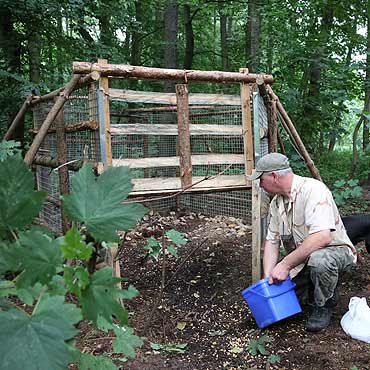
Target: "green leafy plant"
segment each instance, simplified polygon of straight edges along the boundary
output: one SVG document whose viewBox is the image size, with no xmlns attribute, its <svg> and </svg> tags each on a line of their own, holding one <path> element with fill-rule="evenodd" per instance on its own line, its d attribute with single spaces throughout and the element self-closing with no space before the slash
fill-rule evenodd
<svg viewBox="0 0 370 370">
<path fill-rule="evenodd" d="M 266 335 L 264 335 L 257 339 L 251 339 L 249 343 L 249 347 L 248 349 L 251 355 L 255 356 L 259 353 L 263 355 L 267 355 L 268 353 L 266 349 L 266 344 L 269 340 L 268 336 Z"/>
<path fill-rule="evenodd" d="M 127 290 L 116 288 L 121 279 L 112 276 L 112 269 L 107 267 L 94 272 L 81 265 L 80 261 L 90 262 L 98 244 L 104 242 L 108 246 L 117 241 L 116 230 L 128 230 L 147 210 L 140 204 L 122 204 L 132 187 L 127 168 L 110 168 L 97 179 L 94 175 L 91 166 L 84 166 L 71 180 L 71 194 L 62 198 L 62 203 L 70 219 L 83 226 L 91 241 L 86 242 L 86 237 L 75 225 L 63 236 L 55 238 L 42 228 L 32 225 L 32 221 L 40 210 L 46 194 L 34 190 L 34 177 L 19 155 L 14 155 L 0 162 L 0 369 L 66 369 L 69 363 L 78 363 L 80 369 L 117 369 L 107 356 L 94 356 L 82 353 L 71 344 L 78 331 L 74 326 L 84 319 L 90 320 L 97 329 L 114 332 L 113 352 L 122 354 L 127 358 L 135 357 L 135 348 L 142 346 L 143 342 L 128 325 L 128 312 L 120 301 L 138 296 L 138 291 L 130 285 Z M 65 265 L 67 259 L 73 264 Z M 24 305 L 17 304 L 18 298 Z"/>
<path fill-rule="evenodd" d="M 359 181 L 356 179 L 353 179 L 349 180 L 339 180 L 335 182 L 334 183 L 333 195 L 338 206 L 341 205 L 350 199 L 359 198 L 362 196 L 362 189 L 359 185 Z"/>
<path fill-rule="evenodd" d="M 188 343 L 182 344 L 172 344 L 174 343 L 166 344 L 150 343 L 151 348 L 155 351 L 161 352 L 159 351 L 161 351 L 174 354 L 181 354 L 186 352 L 187 344 Z"/>
<path fill-rule="evenodd" d="M 0 161 L 4 161 L 7 157 L 11 156 L 20 152 L 20 148 L 21 144 L 20 143 L 13 140 L 9 140 L 9 141 L 4 140 L 0 142 Z"/>
<path fill-rule="evenodd" d="M 177 246 L 182 245 L 186 245 L 187 241 L 184 236 L 184 234 L 172 229 L 166 232 L 165 231 L 165 236 L 169 242 L 168 244 L 162 243 L 156 239 L 152 237 L 148 239 L 147 243 L 144 247 L 147 251 L 148 256 L 153 258 L 158 261 L 160 255 L 165 253 L 166 249 L 170 255 L 178 259 Z"/>
</svg>

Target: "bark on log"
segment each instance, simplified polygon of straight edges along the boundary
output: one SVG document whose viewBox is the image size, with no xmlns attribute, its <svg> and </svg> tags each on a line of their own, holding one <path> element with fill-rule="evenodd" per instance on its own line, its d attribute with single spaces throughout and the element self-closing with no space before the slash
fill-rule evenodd
<svg viewBox="0 0 370 370">
<path fill-rule="evenodd" d="M 99 125 L 97 121 L 96 120 L 92 120 L 90 121 L 83 121 L 70 124 L 64 126 L 65 130 L 65 132 L 69 133 L 83 131 L 95 131 L 99 129 Z M 48 134 L 56 132 L 56 128 L 52 127 L 47 131 Z M 36 134 L 40 131 L 32 129 L 28 131 L 33 134 Z"/>
<path fill-rule="evenodd" d="M 67 85 L 42 96 L 34 96 L 30 104 L 32 106 L 44 101 L 48 101 L 53 99 L 61 93 L 67 86 Z M 85 76 L 81 76 L 81 77 L 75 88 L 76 89 L 86 86 L 88 84 L 93 81 L 92 75 L 90 74 L 89 74 Z"/>
<path fill-rule="evenodd" d="M 285 155 L 286 155 L 286 152 L 285 147 L 280 134 L 278 130 L 277 131 L 277 135 L 278 143 L 280 148 L 280 152 Z"/>
<path fill-rule="evenodd" d="M 190 139 L 189 116 L 189 96 L 188 92 L 187 85 L 176 85 L 177 108 L 178 136 L 179 149 L 180 171 L 181 185 L 183 189 L 184 189 L 192 184 L 192 173 L 191 154 Z"/>
<path fill-rule="evenodd" d="M 271 98 L 276 100 L 277 108 L 280 114 L 288 128 L 292 137 L 296 143 L 298 148 L 304 159 L 313 177 L 321 181 L 322 181 L 321 177 L 318 170 L 315 165 L 305 147 L 289 116 L 288 115 L 278 98 L 274 93 L 271 87 L 269 85 L 267 88 Z"/>
<path fill-rule="evenodd" d="M 60 110 L 63 106 L 69 95 L 73 90 L 81 77 L 80 75 L 74 75 L 70 82 L 66 86 L 62 94 L 57 98 L 56 102 L 48 114 L 39 131 L 25 156 L 24 160 L 30 167 L 36 154 L 39 148 L 47 133 L 47 132 Z"/>
<path fill-rule="evenodd" d="M 19 124 L 23 119 L 33 98 L 33 95 L 29 95 L 26 99 L 21 108 L 14 119 L 7 131 L 4 137 L 4 140 L 11 140 Z"/>
<path fill-rule="evenodd" d="M 58 163 L 57 159 L 47 155 L 36 155 L 34 159 L 33 164 L 51 168 L 56 168 L 58 167 Z M 77 172 L 82 166 L 83 166 L 84 162 L 83 160 L 78 160 L 78 161 L 70 163 L 66 166 L 69 170 Z M 98 163 L 94 163 L 92 167 L 97 168 L 98 167 Z"/>
<path fill-rule="evenodd" d="M 66 133 L 64 123 L 64 116 L 62 108 L 55 119 L 56 123 L 56 129 L 57 151 L 57 158 L 58 166 L 64 165 L 67 161 L 67 152 Z M 69 172 L 67 166 L 63 166 L 58 169 L 59 183 L 59 191 L 60 195 L 69 194 Z M 69 230 L 70 226 L 70 222 L 63 207 L 61 209 L 61 221 L 63 234 Z"/>
<path fill-rule="evenodd" d="M 105 65 L 97 63 L 79 62 L 73 62 L 73 73 L 84 74 L 90 73 L 94 71 L 100 72 L 102 76 L 109 76 L 129 78 L 148 79 L 154 79 L 175 80 L 187 83 L 189 81 L 226 83 L 255 82 L 258 76 L 262 78 L 266 84 L 273 84 L 273 79 L 272 75 L 262 74 L 246 74 L 235 72 L 209 71 L 190 70 L 168 69 L 156 68 L 118 64 L 107 64 Z"/>
</svg>

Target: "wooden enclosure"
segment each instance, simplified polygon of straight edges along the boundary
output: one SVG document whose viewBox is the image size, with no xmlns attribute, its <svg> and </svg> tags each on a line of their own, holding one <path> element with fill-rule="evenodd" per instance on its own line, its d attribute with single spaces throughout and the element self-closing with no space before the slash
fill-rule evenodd
<svg viewBox="0 0 370 370">
<path fill-rule="evenodd" d="M 301 152 L 315 177 L 320 177 L 287 114 L 270 86 L 273 81 L 272 76 L 251 74 L 245 68 L 237 72 L 171 70 L 123 65 L 109 65 L 105 59 L 93 64 L 81 62 L 73 63 L 74 78 L 64 87 L 42 97 L 29 97 L 6 134 L 6 139 L 10 138 L 20 116 L 31 106 L 34 112 L 34 140 L 25 157 L 26 163 L 36 166 L 38 188 L 49 192 L 49 196 L 41 218 L 57 231 L 67 230 L 69 222 L 60 208 L 59 195 L 69 191 L 69 178 L 83 163 L 92 162 L 98 173 L 110 166 L 129 166 L 133 174 L 133 189 L 129 196 L 138 198 L 148 204 L 171 199 L 171 206 L 182 207 L 199 210 L 200 205 L 205 213 L 215 205 L 220 213 L 241 216 L 252 224 L 252 277 L 255 282 L 261 276 L 260 247 L 266 215 L 265 207 L 261 207 L 262 194 L 257 181 L 250 185 L 245 176 L 250 174 L 258 157 L 272 151 L 277 151 L 279 136 L 277 128 L 277 118 L 281 121 L 285 129 Z M 118 79 L 177 80 L 176 91 L 172 93 L 124 90 L 110 87 L 110 80 Z M 208 83 L 236 83 L 240 85 L 240 95 L 191 93 L 192 81 Z"/>
</svg>

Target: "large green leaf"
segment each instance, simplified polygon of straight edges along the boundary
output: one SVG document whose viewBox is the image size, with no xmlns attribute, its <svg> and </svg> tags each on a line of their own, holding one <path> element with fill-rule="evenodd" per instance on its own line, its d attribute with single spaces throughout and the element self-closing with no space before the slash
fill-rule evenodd
<svg viewBox="0 0 370 370">
<path fill-rule="evenodd" d="M 113 348 L 114 352 L 118 352 L 123 353 L 126 357 L 131 358 L 135 358 L 135 348 L 141 347 L 143 344 L 143 340 L 139 337 L 133 334 L 133 329 L 129 327 L 125 326 L 120 326 L 114 325 L 113 329 L 116 335 L 116 339 L 113 342 Z"/>
<path fill-rule="evenodd" d="M 70 360 L 70 353 L 65 342 L 75 336 L 77 332 L 73 325 L 81 320 L 81 315 L 78 308 L 71 304 L 64 303 L 64 297 L 52 297 L 45 295 L 34 312 L 31 317 L 21 310 L 14 309 L 4 312 L 0 312 L 0 368 L 3 370 L 25 369 L 30 370 L 65 370 Z"/>
<path fill-rule="evenodd" d="M 25 288 L 38 282 L 45 284 L 49 283 L 56 274 L 59 266 L 60 268 L 63 262 L 63 257 L 59 246 L 60 244 L 60 239 L 52 239 L 46 235 L 37 230 L 31 230 L 20 234 L 19 241 L 22 247 L 23 248 L 16 248 L 14 258 L 16 258 L 23 270 L 17 281 L 17 287 Z"/>
<path fill-rule="evenodd" d="M 127 312 L 118 301 L 121 294 L 121 290 L 116 288 L 116 284 L 122 279 L 112 277 L 112 268 L 107 267 L 97 271 L 92 275 L 90 283 L 88 287 L 81 291 L 81 296 L 80 301 L 84 317 L 91 320 L 96 324 L 97 324 L 99 316 L 104 317 L 108 322 L 112 322 L 112 316 L 115 316 L 121 323 L 126 324 L 128 316 Z"/>
<path fill-rule="evenodd" d="M 46 193 L 34 191 L 34 177 L 30 170 L 19 155 L 15 155 L 5 160 L 0 162 L 0 235 L 2 235 L 7 228 L 21 228 L 30 223 L 35 216 L 39 213 Z"/>
<path fill-rule="evenodd" d="M 119 241 L 116 230 L 128 230 L 145 214 L 146 210 L 141 204 L 129 204 L 123 205 L 122 202 L 127 196 L 132 188 L 128 168 L 124 167 L 111 167 L 98 178 L 94 176 L 91 165 L 85 165 L 71 180 L 71 194 L 62 198 L 65 209 L 71 219 L 79 222 L 83 222 L 91 235 L 98 241 Z"/>
</svg>

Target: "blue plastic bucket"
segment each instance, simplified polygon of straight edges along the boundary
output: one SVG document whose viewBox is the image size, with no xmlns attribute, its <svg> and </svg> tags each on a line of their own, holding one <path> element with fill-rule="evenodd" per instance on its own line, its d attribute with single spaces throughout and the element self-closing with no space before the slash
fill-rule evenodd
<svg viewBox="0 0 370 370">
<path fill-rule="evenodd" d="M 261 280 L 243 291 L 242 294 L 249 306 L 259 328 L 261 329 L 278 321 L 298 313 L 301 312 L 301 308 L 294 290 L 295 285 L 288 276 L 288 279 L 280 283 L 270 285 L 267 278 Z"/>
</svg>

